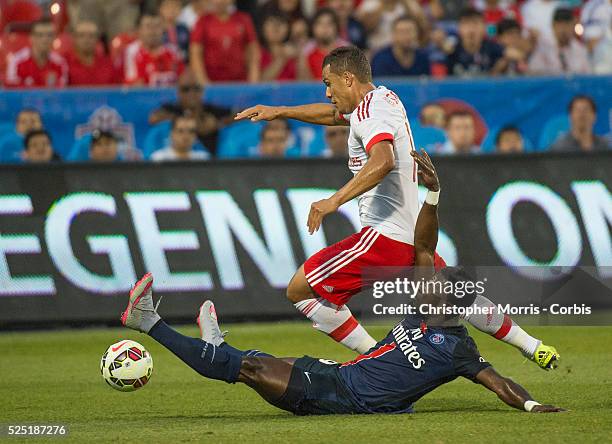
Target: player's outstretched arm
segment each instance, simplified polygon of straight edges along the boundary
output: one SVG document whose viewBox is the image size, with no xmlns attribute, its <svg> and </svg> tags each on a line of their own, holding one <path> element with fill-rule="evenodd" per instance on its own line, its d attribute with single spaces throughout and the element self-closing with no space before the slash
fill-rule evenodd
<svg viewBox="0 0 612 444">
<path fill-rule="evenodd" d="M 345 126 L 350 125 L 348 121 L 344 119 L 335 106 L 331 104 L 317 103 L 290 107 L 284 106 L 280 106 L 276 107 L 272 106 L 258 105 L 248 108 L 236 114 L 234 120 L 240 120 L 249 119 L 254 122 L 261 121 L 268 121 L 280 118 L 294 119 L 308 123 L 331 126 Z"/>
<path fill-rule="evenodd" d="M 438 201 L 440 190 L 440 183 L 434 166 L 431 160 L 425 151 L 422 149 L 420 154 L 416 151 L 412 151 L 411 154 L 419 166 L 418 174 L 422 183 L 428 190 L 427 197 L 420 211 L 416 222 L 414 235 L 415 241 L 415 265 L 417 268 L 418 277 L 429 278 L 433 274 L 435 251 L 437 245 L 439 225 L 438 218 Z"/>
<path fill-rule="evenodd" d="M 476 376 L 476 382 L 477 382 L 497 394 L 500 399 L 508 405 L 517 409 L 535 413 L 545 413 L 566 411 L 564 409 L 550 405 L 542 405 L 535 401 L 527 391 L 521 386 L 510 379 L 502 376 L 495 371 L 491 366 L 479 372 Z"/>
</svg>

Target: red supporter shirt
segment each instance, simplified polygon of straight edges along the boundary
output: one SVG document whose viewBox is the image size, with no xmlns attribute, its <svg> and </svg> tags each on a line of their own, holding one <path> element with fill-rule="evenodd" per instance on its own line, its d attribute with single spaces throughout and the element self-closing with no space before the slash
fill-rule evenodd
<svg viewBox="0 0 612 444">
<path fill-rule="evenodd" d="M 505 9 L 500 8 L 488 9 L 483 9 L 483 17 L 486 24 L 497 25 L 501 20 L 506 19 L 512 19 L 516 20 L 520 24 L 522 24 L 522 17 L 519 8 L 515 5 L 511 5 Z"/>
<path fill-rule="evenodd" d="M 68 81 L 68 66 L 64 58 L 59 54 L 55 52 L 51 52 L 47 61 L 43 66 L 36 65 L 30 48 L 24 48 L 10 55 L 9 54 L 6 75 L 6 85 L 10 87 L 19 87 L 23 88 L 34 87 L 53 87 L 57 88 L 66 86 Z"/>
<path fill-rule="evenodd" d="M 275 80 L 282 81 L 292 80 L 296 80 L 297 74 L 296 59 L 289 59 L 285 64 L 282 70 L 280 71 Z M 262 70 L 266 69 L 273 61 L 271 53 L 266 49 L 262 49 L 261 60 L 261 66 Z"/>
<path fill-rule="evenodd" d="M 86 86 L 93 85 L 106 85 L 119 83 L 121 78 L 120 74 L 108 56 L 101 54 L 95 54 L 92 65 L 87 65 L 82 62 L 74 52 L 69 52 L 66 56 L 69 69 L 69 85 L 73 86 L 82 85 Z"/>
<path fill-rule="evenodd" d="M 313 79 L 322 79 L 322 64 L 324 59 L 328 53 L 328 51 L 325 51 L 317 46 L 314 42 L 312 42 L 306 46 L 304 50 L 306 54 L 308 68 Z M 336 41 L 334 46 L 337 47 L 347 45 L 349 45 L 349 43 L 341 39 Z"/>
<path fill-rule="evenodd" d="M 147 50 L 139 41 L 135 41 L 126 47 L 125 53 L 124 74 L 124 79 L 125 83 L 132 84 L 139 83 L 150 86 L 170 86 L 175 84 L 184 67 L 177 49 L 172 45 L 166 44 L 153 51 Z"/>
<path fill-rule="evenodd" d="M 213 14 L 203 15 L 197 22 L 191 35 L 191 42 L 201 44 L 204 49 L 204 64 L 208 78 L 212 81 L 247 81 L 246 47 L 251 43 L 256 41 L 256 35 L 253 23 L 249 15 L 241 12 L 233 12 L 226 21 Z"/>
</svg>

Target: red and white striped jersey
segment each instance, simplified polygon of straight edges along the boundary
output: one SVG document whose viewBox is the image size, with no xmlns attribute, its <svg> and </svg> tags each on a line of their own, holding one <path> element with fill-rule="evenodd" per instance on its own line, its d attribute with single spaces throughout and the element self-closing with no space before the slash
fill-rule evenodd
<svg viewBox="0 0 612 444">
<path fill-rule="evenodd" d="M 386 140 L 392 142 L 395 161 L 395 167 L 378 185 L 358 198 L 360 218 L 363 227 L 370 226 L 391 239 L 410 244 L 414 244 L 414 230 L 419 210 L 418 195 L 417 166 L 410 154 L 415 147 L 405 109 L 399 97 L 392 91 L 382 85 L 367 94 L 357 108 L 349 115 L 344 116 L 350 123 L 350 132 L 348 141 L 349 157 L 349 169 L 356 175 L 367 162 L 370 149 L 377 143 Z"/>
<path fill-rule="evenodd" d="M 51 52 L 47 60 L 44 65 L 39 66 L 35 60 L 31 49 L 28 46 L 8 56 L 7 61 L 8 61 L 5 82 L 8 87 L 16 87 L 25 88 L 36 87 L 57 88 L 66 86 L 68 82 L 68 66 L 65 60 L 59 53 Z"/>
<path fill-rule="evenodd" d="M 155 50 L 151 51 L 145 48 L 139 40 L 137 40 L 126 47 L 125 53 L 124 70 L 124 81 L 129 84 L 140 83 L 147 86 L 172 86 L 176 84 L 178 78 L 183 71 L 184 67 L 177 49 L 172 44 L 164 44 Z"/>
</svg>

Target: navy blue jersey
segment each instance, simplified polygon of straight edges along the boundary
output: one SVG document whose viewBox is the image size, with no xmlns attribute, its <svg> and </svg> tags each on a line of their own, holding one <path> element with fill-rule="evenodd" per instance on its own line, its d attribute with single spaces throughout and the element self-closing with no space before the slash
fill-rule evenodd
<svg viewBox="0 0 612 444">
<path fill-rule="evenodd" d="M 412 411 L 412 404 L 427 393 L 441 385 L 462 376 L 473 380 L 480 371 L 490 366 L 480 355 L 474 342 L 463 326 L 438 328 L 429 326 L 423 333 L 418 319 L 406 318 L 401 322 L 381 341 L 367 353 L 358 357 L 354 360 L 340 365 L 339 372 L 347 387 L 364 411 L 374 413 L 404 413 Z"/>
</svg>

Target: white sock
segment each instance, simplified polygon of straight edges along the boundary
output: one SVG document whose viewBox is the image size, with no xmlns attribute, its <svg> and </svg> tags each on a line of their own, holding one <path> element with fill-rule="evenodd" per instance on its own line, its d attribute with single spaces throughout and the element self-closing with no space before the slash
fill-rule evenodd
<svg viewBox="0 0 612 444">
<path fill-rule="evenodd" d="M 463 317 L 468 323 L 483 332 L 487 333 L 500 340 L 508 343 L 516 347 L 525 355 L 529 357 L 533 356 L 541 341 L 531 336 L 527 333 L 507 315 L 503 314 L 494 303 L 484 296 L 478 295 L 471 307 L 491 308 L 491 314 L 485 314 L 480 312 L 472 313 Z"/>
<path fill-rule="evenodd" d="M 344 304 L 341 308 L 321 298 L 309 299 L 294 304 L 295 307 L 313 322 L 314 328 L 325 333 L 336 341 L 361 354 L 365 353 L 377 343 L 367 332 L 352 315 L 351 311 Z"/>
</svg>

